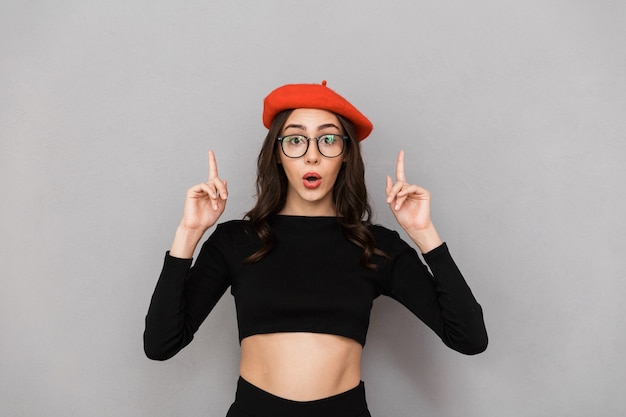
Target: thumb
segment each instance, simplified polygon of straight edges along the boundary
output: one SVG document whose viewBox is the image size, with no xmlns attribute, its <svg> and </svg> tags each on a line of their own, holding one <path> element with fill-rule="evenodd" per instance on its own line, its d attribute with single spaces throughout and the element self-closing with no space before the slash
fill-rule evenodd
<svg viewBox="0 0 626 417">
<path fill-rule="evenodd" d="M 390 176 L 388 174 L 386 177 L 386 186 L 385 190 L 387 194 L 391 191 L 391 189 L 393 186 L 393 182 Z"/>
<path fill-rule="evenodd" d="M 393 187 L 393 182 L 392 178 L 388 175 L 386 177 L 386 185 L 385 189 L 386 193 L 387 200 L 386 198 L 387 203 L 389 203 L 391 202 L 390 193 Z"/>
</svg>

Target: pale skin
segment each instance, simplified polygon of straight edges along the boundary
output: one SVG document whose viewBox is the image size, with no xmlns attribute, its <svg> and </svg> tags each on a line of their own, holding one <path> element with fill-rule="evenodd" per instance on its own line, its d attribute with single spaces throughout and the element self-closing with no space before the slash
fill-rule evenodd
<svg viewBox="0 0 626 417">
<path fill-rule="evenodd" d="M 291 332 L 254 335 L 244 338 L 241 343 L 240 375 L 247 381 L 272 394 L 295 401 L 310 401 L 335 395 L 356 387 L 360 383 L 362 346 L 355 340 L 336 335 Z M 336 215 L 331 196 L 332 185 L 336 178 L 342 158 L 327 158 L 320 154 L 315 144 L 311 143 L 305 156 L 291 160 L 281 155 L 281 161 L 288 175 L 289 185 L 286 204 L 280 214 L 309 216 Z M 227 181 L 219 177 L 215 155 L 209 150 L 208 159 L 208 181 L 194 186 L 187 191 L 183 215 L 170 249 L 170 256 L 182 258 L 191 258 L 204 233 L 217 222 L 224 210 L 228 196 Z M 405 176 L 404 152 L 400 150 L 396 163 L 395 181 L 388 175 L 386 181 L 386 201 L 398 222 L 423 254 L 443 244 L 431 220 L 430 211 L 431 194 L 422 187 L 408 183 Z M 289 117 L 281 134 L 304 134 L 309 137 L 316 137 L 325 133 L 343 133 L 336 116 L 324 110 L 314 109 L 295 109 Z M 298 176 L 303 172 L 317 171 L 322 177 L 322 185 L 314 190 L 303 188 Z"/>
</svg>

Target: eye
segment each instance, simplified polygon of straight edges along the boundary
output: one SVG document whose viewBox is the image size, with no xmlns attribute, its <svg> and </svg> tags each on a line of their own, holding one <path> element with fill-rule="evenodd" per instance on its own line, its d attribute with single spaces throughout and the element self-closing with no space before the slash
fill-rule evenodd
<svg viewBox="0 0 626 417">
<path fill-rule="evenodd" d="M 321 144 L 326 146 L 330 146 L 332 145 L 336 142 L 336 138 L 335 135 L 331 134 L 327 134 L 329 135 L 324 135 L 319 138 L 320 145 Z"/>
<path fill-rule="evenodd" d="M 305 144 L 306 140 L 303 136 L 295 135 L 293 136 L 288 136 L 283 139 L 284 142 L 286 142 L 290 145 L 297 146 L 295 145 L 300 145 Z"/>
</svg>

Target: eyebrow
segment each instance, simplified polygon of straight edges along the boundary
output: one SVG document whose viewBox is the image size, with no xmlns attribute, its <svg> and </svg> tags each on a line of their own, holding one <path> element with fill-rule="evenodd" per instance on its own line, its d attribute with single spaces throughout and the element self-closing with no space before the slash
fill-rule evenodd
<svg viewBox="0 0 626 417">
<path fill-rule="evenodd" d="M 329 123 L 318 126 L 317 129 L 318 131 L 321 130 L 328 128 L 335 128 L 340 131 L 342 129 L 333 123 Z M 288 130 L 286 129 L 293 128 L 300 129 L 305 131 L 307 130 L 305 126 L 304 125 L 296 124 L 289 124 L 282 129 L 284 130 Z"/>
</svg>

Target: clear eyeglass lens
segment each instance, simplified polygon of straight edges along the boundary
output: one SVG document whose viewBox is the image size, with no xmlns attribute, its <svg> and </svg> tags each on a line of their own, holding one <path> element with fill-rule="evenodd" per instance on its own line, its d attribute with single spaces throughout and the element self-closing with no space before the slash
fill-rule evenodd
<svg viewBox="0 0 626 417">
<path fill-rule="evenodd" d="M 337 157 L 342 153 L 344 144 L 344 142 L 340 135 L 328 134 L 317 137 L 317 145 L 321 154 L 327 157 Z M 283 150 L 287 156 L 296 158 L 304 155 L 308 148 L 308 139 L 301 135 L 291 135 L 283 138 L 282 143 Z"/>
</svg>

